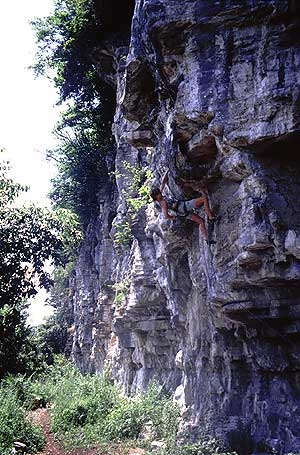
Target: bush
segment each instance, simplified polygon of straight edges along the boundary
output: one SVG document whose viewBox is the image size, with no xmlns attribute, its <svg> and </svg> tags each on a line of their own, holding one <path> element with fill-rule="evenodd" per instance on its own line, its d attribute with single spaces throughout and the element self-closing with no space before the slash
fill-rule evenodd
<svg viewBox="0 0 300 455">
<path fill-rule="evenodd" d="M 53 431 L 61 433 L 73 427 L 82 427 L 88 424 L 93 424 L 98 423 L 103 420 L 114 406 L 117 396 L 117 392 L 108 379 L 106 375 L 100 377 L 88 375 L 84 376 L 74 369 L 73 374 L 63 378 L 56 389 L 55 395 L 52 394 L 53 407 L 52 408 L 52 427 Z"/>
<path fill-rule="evenodd" d="M 117 440 L 134 439 L 138 437 L 146 425 L 150 424 L 151 432 L 156 437 L 171 441 L 175 440 L 177 428 L 178 410 L 170 398 L 162 394 L 159 387 L 155 384 L 151 385 L 147 393 L 140 394 L 133 398 L 124 397 L 120 390 L 112 384 L 107 373 L 100 376 L 84 375 L 62 356 L 58 355 L 55 359 L 54 364 L 50 366 L 38 377 L 29 379 L 22 376 L 8 378 L 6 383 L 13 387 L 16 395 L 23 403 L 26 409 L 33 409 L 41 405 L 51 404 L 52 430 L 70 446 L 74 446 L 74 440 L 77 446 L 83 447 L 93 443 Z"/>
<path fill-rule="evenodd" d="M 171 445 L 161 451 L 156 453 L 156 455 L 237 455 L 237 452 L 230 452 L 223 448 L 218 444 L 216 440 L 212 439 L 205 439 L 192 444 L 178 445 Z"/>
<path fill-rule="evenodd" d="M 36 409 L 40 407 L 45 407 L 47 403 L 47 399 L 41 392 L 40 388 L 39 383 L 32 380 L 32 379 L 20 374 L 14 376 L 10 375 L 2 382 L 8 390 L 13 390 L 14 394 L 25 410 L 32 410 Z"/>
<path fill-rule="evenodd" d="M 158 385 L 154 381 L 146 393 L 143 393 L 133 398 L 124 397 L 117 402 L 115 407 L 107 417 L 103 431 L 106 438 L 110 440 L 120 440 L 136 438 L 139 436 L 146 426 L 149 427 L 153 438 L 163 439 L 169 443 L 174 442 L 176 437 L 178 423 L 179 411 L 178 407 L 167 394 L 163 393 Z"/>
<path fill-rule="evenodd" d="M 34 453 L 42 449 L 44 445 L 44 438 L 41 429 L 35 426 L 27 419 L 21 402 L 18 396 L 19 391 L 14 387 L 13 383 L 2 385 L 0 391 L 0 451 L 1 455 L 10 455 L 15 441 L 19 441 L 27 445 L 27 449 L 30 453 Z"/>
<path fill-rule="evenodd" d="M 146 393 L 142 393 L 130 398 L 123 395 L 120 390 L 112 384 L 107 373 L 100 376 L 84 375 L 62 356 L 58 354 L 53 365 L 47 367 L 44 373 L 35 378 L 27 378 L 23 376 L 8 377 L 3 384 L 0 395 L 0 455 L 8 455 L 14 441 L 18 440 L 27 444 L 32 453 L 41 448 L 43 439 L 39 430 L 26 420 L 21 404 L 27 409 L 32 409 L 47 403 L 51 404 L 52 424 L 52 429 L 63 442 L 67 448 L 84 447 L 98 443 L 102 446 L 111 445 L 111 441 L 124 441 L 133 440 L 146 435 L 145 444 L 151 440 L 158 439 L 164 441 L 165 445 L 156 455 L 229 455 L 213 440 L 204 440 L 193 444 L 177 445 L 176 441 L 179 413 L 178 407 L 167 394 L 162 391 L 160 386 L 153 381 Z"/>
<path fill-rule="evenodd" d="M 145 420 L 145 416 L 143 406 L 141 399 L 136 400 L 124 398 L 119 400 L 119 401 L 115 407 L 109 414 L 105 422 L 103 429 L 103 434 L 107 440 L 116 440 L 133 439 L 137 438 L 141 431 Z"/>
<path fill-rule="evenodd" d="M 149 420 L 151 421 L 155 438 L 163 439 L 170 443 L 175 442 L 178 426 L 178 422 L 180 414 L 178 405 L 173 402 L 171 398 L 167 393 L 163 392 L 157 383 L 153 382 L 148 389 L 147 393 L 143 397 L 144 407 Z"/>
</svg>

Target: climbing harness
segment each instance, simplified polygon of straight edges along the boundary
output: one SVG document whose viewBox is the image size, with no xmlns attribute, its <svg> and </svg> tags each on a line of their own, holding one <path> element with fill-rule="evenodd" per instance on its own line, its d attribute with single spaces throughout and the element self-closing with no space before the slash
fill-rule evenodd
<svg viewBox="0 0 300 455">
<path fill-rule="evenodd" d="M 178 216 L 183 217 L 187 217 L 189 213 L 188 208 L 187 210 L 186 202 L 184 201 L 175 201 L 172 207 L 172 210 L 175 211 Z"/>
</svg>

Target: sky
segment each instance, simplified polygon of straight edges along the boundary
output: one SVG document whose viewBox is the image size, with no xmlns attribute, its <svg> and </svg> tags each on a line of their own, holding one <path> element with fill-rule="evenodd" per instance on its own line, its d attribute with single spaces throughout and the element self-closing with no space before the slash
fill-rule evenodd
<svg viewBox="0 0 300 455">
<path fill-rule="evenodd" d="M 35 17 L 43 17 L 48 15 L 53 7 L 53 0 L 11 0 L 9 1 L 0 1 L 0 53 L 1 59 L 0 82 L 0 148 L 5 150 L 5 158 L 10 161 L 12 168 L 12 175 L 17 182 L 30 186 L 30 190 L 26 193 L 26 198 L 42 206 L 49 205 L 47 197 L 50 187 L 50 179 L 55 175 L 54 166 L 45 159 L 46 150 L 55 146 L 55 139 L 51 132 L 58 118 L 59 110 L 55 105 L 58 99 L 55 89 L 49 80 L 45 78 L 35 79 L 32 71 L 27 68 L 33 64 L 35 52 L 35 37 L 29 22 Z M 51 308 L 45 305 L 46 292 L 41 291 L 30 307 L 29 324 L 36 325 L 41 323 L 44 317 L 51 313 Z"/>
</svg>

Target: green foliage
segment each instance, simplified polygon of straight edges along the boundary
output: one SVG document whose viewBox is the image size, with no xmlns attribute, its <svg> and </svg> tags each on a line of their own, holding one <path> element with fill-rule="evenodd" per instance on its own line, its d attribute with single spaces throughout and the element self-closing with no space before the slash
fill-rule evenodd
<svg viewBox="0 0 300 455">
<path fill-rule="evenodd" d="M 130 279 L 128 278 L 124 278 L 124 279 L 113 285 L 112 286 L 112 287 L 115 291 L 115 297 L 114 302 L 117 307 L 122 307 L 125 301 L 127 293 L 128 293 L 130 286 Z"/>
<path fill-rule="evenodd" d="M 32 345 L 32 350 L 35 351 L 36 364 L 32 371 L 39 372 L 43 371 L 46 365 L 52 365 L 55 355 L 64 353 L 68 357 L 70 354 L 71 343 L 69 343 L 70 331 L 73 324 L 73 308 L 69 301 L 69 281 L 74 269 L 74 261 L 70 261 L 64 266 L 58 266 L 54 269 L 53 276 L 53 285 L 50 289 L 49 296 L 46 302 L 53 307 L 54 311 L 52 315 L 48 317 L 44 323 L 36 327 L 31 328 L 29 339 Z"/>
<path fill-rule="evenodd" d="M 81 375 L 78 369 L 73 366 L 63 355 L 55 355 L 54 358 L 54 363 L 46 368 L 34 381 L 36 389 L 45 399 L 47 403 L 53 403 L 55 399 L 56 394 L 59 389 L 62 382 L 65 381 L 70 381 L 74 380 L 76 383 L 77 375 Z"/>
<path fill-rule="evenodd" d="M 93 70 L 89 56 L 90 51 L 95 45 L 98 39 L 97 24 L 95 16 L 94 3 L 92 0 L 55 0 L 53 13 L 44 19 L 40 18 L 35 19 L 32 24 L 36 34 L 38 47 L 36 62 L 34 68 L 36 74 L 49 74 L 54 77 L 55 85 L 60 89 L 62 100 L 72 96 L 78 97 L 86 99 L 89 93 L 93 91 L 93 84 L 96 76 Z"/>
<path fill-rule="evenodd" d="M 25 188 L 14 182 L 9 175 L 9 163 L 0 160 L 0 236 L 1 240 L 0 255 L 0 379 L 6 372 L 25 372 L 31 367 L 34 360 L 34 348 L 29 339 L 30 331 L 26 325 L 26 317 L 27 299 L 36 294 L 39 286 L 49 289 L 52 281 L 44 266 L 46 260 L 50 260 L 55 264 L 63 264 L 73 252 L 79 240 L 80 236 L 76 223 L 66 210 L 53 212 L 33 205 L 27 206 L 18 206 L 15 199 Z"/>
<path fill-rule="evenodd" d="M 13 391 L 13 401 L 18 404 L 17 415 L 24 412 L 20 408 L 20 401 L 28 409 L 34 409 L 39 406 L 51 404 L 52 428 L 58 438 L 62 440 L 67 448 L 84 447 L 99 444 L 104 449 L 107 445 L 109 454 L 113 442 L 133 440 L 137 441 L 142 434 L 148 435 L 143 443 L 144 447 L 150 447 L 149 442 L 154 439 L 165 442 L 163 448 L 154 451 L 158 455 L 237 455 L 224 450 L 215 440 L 207 438 L 192 444 L 177 445 L 176 438 L 179 415 L 179 408 L 165 392 L 154 382 L 150 386 L 147 392 L 138 394 L 133 397 L 127 397 L 116 387 L 112 383 L 107 372 L 100 376 L 83 375 L 69 362 L 62 356 L 56 356 L 54 364 L 46 368 L 44 372 L 38 376 L 29 378 L 19 375 L 15 377 L 8 377 L 2 385 L 2 390 L 8 390 Z M 0 392 L 0 444 L 2 431 L 4 435 L 5 428 L 1 426 L 1 402 L 3 398 Z M 148 455 L 154 452 L 149 448 Z M 8 409 L 6 403 L 3 408 Z"/>
<path fill-rule="evenodd" d="M 129 399 L 124 397 L 119 400 L 118 404 L 111 412 L 106 420 L 105 424 L 103 427 L 103 434 L 107 440 L 114 440 L 133 439 L 137 438 L 141 431 L 145 420 L 144 410 L 142 401 L 139 399 Z"/>
<path fill-rule="evenodd" d="M 123 160 L 122 164 L 124 169 L 123 173 L 115 173 L 116 178 L 122 178 L 124 183 L 124 188 L 122 189 L 122 193 L 125 199 L 128 208 L 126 217 L 121 220 L 115 220 L 113 225 L 114 227 L 114 242 L 116 246 L 126 246 L 130 245 L 133 239 L 132 228 L 133 223 L 138 222 L 138 218 L 141 210 L 145 208 L 151 200 L 150 199 L 150 182 L 153 177 L 152 171 L 139 166 L 135 166 Z"/>
<path fill-rule="evenodd" d="M 101 377 L 93 376 L 82 376 L 78 371 L 74 369 L 71 375 L 61 381 L 53 399 L 53 406 L 52 417 L 53 415 L 52 427 L 55 432 L 62 432 L 66 431 L 70 428 L 83 426 L 87 424 L 93 424 L 106 417 L 115 404 L 117 397 L 117 391 L 109 381 L 106 375 Z"/>
<path fill-rule="evenodd" d="M 126 189 L 123 189 L 122 192 L 128 205 L 129 213 L 133 220 L 141 209 L 146 206 L 151 200 L 149 195 L 150 193 L 150 181 L 153 177 L 153 174 L 151 170 L 143 168 L 144 167 L 135 166 L 123 160 L 123 166 L 127 174 L 122 174 L 124 181 Z"/>
<path fill-rule="evenodd" d="M 49 303 L 55 308 L 61 309 L 63 305 L 65 313 L 61 314 L 63 320 L 67 322 L 68 326 L 73 322 L 73 316 L 69 309 L 64 307 L 67 306 L 69 290 L 68 288 L 69 282 L 70 277 L 73 273 L 75 265 L 75 260 L 71 260 L 64 266 L 57 266 L 54 271 L 54 285 L 50 291 Z"/>
<path fill-rule="evenodd" d="M 32 378 L 38 373 L 36 371 L 33 376 L 28 376 L 20 374 L 14 375 L 8 375 L 2 382 L 2 386 L 6 387 L 9 390 L 13 390 L 14 394 L 23 407 L 27 411 L 36 409 L 40 407 L 45 407 L 49 398 L 45 394 L 41 393 L 39 382 Z M 43 371 L 45 371 L 46 365 L 44 365 Z"/>
<path fill-rule="evenodd" d="M 220 446 L 216 440 L 212 439 L 205 439 L 203 440 L 192 444 L 174 445 L 170 445 L 166 448 L 156 453 L 158 455 L 237 455 L 236 452 L 230 452 Z"/>
<path fill-rule="evenodd" d="M 51 282 L 49 275 L 44 270 L 44 261 L 52 257 L 55 262 L 59 262 L 63 259 L 61 253 L 62 247 L 61 226 L 55 216 L 48 211 L 35 206 L 25 207 L 17 207 L 10 205 L 4 206 L 0 199 L 0 224 L 1 240 L 0 261 L 1 293 L 0 300 L 8 303 L 15 300 L 16 297 L 21 298 L 27 298 L 36 293 L 36 282 L 48 289 Z"/>
<path fill-rule="evenodd" d="M 52 183 L 51 198 L 57 208 L 69 210 L 76 215 L 84 231 L 91 219 L 97 216 L 101 191 L 111 185 L 107 172 L 107 152 L 112 149 L 111 124 L 115 107 L 115 92 L 101 81 L 95 63 L 94 53 L 102 38 L 114 28 L 119 32 L 125 29 L 120 27 L 113 11 L 111 1 L 98 2 L 94 0 L 55 0 L 53 12 L 47 17 L 33 20 L 32 24 L 37 40 L 36 62 L 34 68 L 36 75 L 45 75 L 53 80 L 60 93 L 60 101 L 70 100 L 54 132 L 59 140 L 57 149 L 48 151 L 48 157 L 57 163 L 58 172 Z M 51 321 L 63 330 L 72 324 L 72 316 L 68 308 L 68 280 L 72 273 L 71 267 L 67 267 L 64 282 L 57 272 L 54 278 L 54 288 L 51 294 L 51 303 L 56 309 L 56 321 Z M 118 12 L 123 13 L 122 22 L 132 11 L 133 5 L 127 14 L 128 5 L 118 6 Z"/>
<path fill-rule="evenodd" d="M 47 151 L 48 158 L 56 162 L 58 170 L 57 175 L 52 182 L 51 198 L 58 213 L 69 216 L 77 236 L 67 234 L 63 242 L 68 263 L 58 267 L 54 275 L 54 286 L 51 292 L 50 302 L 55 308 L 55 317 L 48 321 L 47 327 L 37 333 L 37 341 L 49 360 L 57 350 L 53 345 L 50 353 L 48 348 L 50 339 L 52 344 L 58 336 L 65 344 L 67 327 L 71 327 L 73 316 L 70 311 L 69 298 L 69 279 L 72 273 L 76 251 L 82 230 L 86 229 L 90 219 L 98 214 L 98 194 L 108 182 L 106 157 L 107 151 L 112 148 L 111 122 L 115 105 L 115 96 L 112 90 L 100 81 L 91 57 L 92 50 L 99 41 L 99 34 L 103 28 L 96 16 L 96 7 L 94 0 L 56 0 L 53 13 L 44 19 L 36 19 L 32 23 L 37 39 L 37 51 L 35 73 L 47 75 L 53 80 L 61 95 L 61 100 L 71 100 L 62 114 L 54 132 L 58 140 L 57 149 Z M 74 245 L 70 242 L 75 239 Z"/>
<path fill-rule="evenodd" d="M 9 177 L 10 163 L 7 161 L 2 160 L 0 163 L 0 197 L 1 207 L 3 208 L 13 200 L 15 200 L 22 191 L 26 191 L 27 187 L 26 187 L 15 182 Z M 1 149 L 0 153 L 4 152 Z"/>
<path fill-rule="evenodd" d="M 76 440 L 81 441 L 81 446 L 101 441 L 121 440 L 137 438 L 141 432 L 146 422 L 153 422 L 154 430 L 157 436 L 170 439 L 175 437 L 177 426 L 178 409 L 174 405 L 165 407 L 170 399 L 159 399 L 158 394 L 142 394 L 132 398 L 124 397 L 109 381 L 106 375 L 99 378 L 86 376 L 83 378 L 77 377 L 77 384 L 74 388 L 74 380 L 72 386 L 68 381 L 60 385 L 61 391 L 55 401 L 53 412 L 53 429 L 59 433 L 67 433 L 63 436 L 70 442 Z"/>
<path fill-rule="evenodd" d="M 69 282 L 74 273 L 75 261 L 73 259 L 64 266 L 58 266 L 54 269 L 53 278 L 53 285 L 50 290 L 50 295 L 47 302 L 54 308 L 54 313 L 46 322 L 37 328 L 35 338 L 40 351 L 46 356 L 46 360 L 48 364 L 53 363 L 54 354 L 64 353 L 68 356 L 70 355 L 71 343 L 69 343 L 70 331 L 73 325 L 74 320 L 73 311 L 73 305 L 69 302 L 70 298 Z"/>
<path fill-rule="evenodd" d="M 54 80 L 55 84 L 59 89 L 62 101 L 72 97 L 76 102 L 92 102 L 101 85 L 96 69 L 94 53 L 96 48 L 107 34 L 114 33 L 118 34 L 121 46 L 128 44 L 131 20 L 134 6 L 134 0 L 121 2 L 117 0 L 104 0 L 100 2 L 93 0 L 55 0 L 53 13 L 42 19 L 35 19 L 32 23 L 37 39 L 37 49 L 36 62 L 34 66 L 35 73 L 47 75 Z M 118 15 L 114 14 L 117 9 Z"/>
<path fill-rule="evenodd" d="M 36 62 L 33 67 L 36 75 L 44 75 L 52 79 L 60 94 L 60 102 L 70 100 L 69 106 L 63 114 L 55 132 L 59 140 L 59 146 L 54 150 L 48 151 L 49 158 L 57 161 L 58 175 L 53 181 L 51 197 L 57 207 L 71 210 L 77 214 L 84 231 L 92 218 L 98 215 L 99 199 L 107 196 L 114 189 L 107 173 L 107 151 L 112 149 L 111 125 L 115 108 L 115 94 L 112 89 L 102 82 L 99 75 L 102 71 L 99 59 L 99 45 L 106 36 L 113 34 L 121 46 L 126 46 L 129 40 L 131 20 L 135 4 L 134 0 L 121 1 L 117 0 L 104 0 L 100 2 L 93 0 L 55 0 L 53 12 L 45 18 L 32 20 L 32 25 L 36 34 L 37 44 Z M 55 305 L 58 322 L 62 327 L 70 325 L 71 319 L 67 302 L 68 283 L 62 284 L 57 274 L 54 279 L 55 286 L 51 296 L 51 303 Z M 114 72 L 112 57 L 105 56 L 103 60 L 105 67 L 103 73 Z M 127 234 L 122 227 L 117 233 L 117 239 L 123 242 Z M 63 298 L 61 304 L 59 293 Z M 118 9 L 118 16 L 114 14 Z"/>
<path fill-rule="evenodd" d="M 36 333 L 37 329 L 29 327 L 26 322 L 27 314 L 24 308 L 25 303 L 12 305 L 5 305 L 0 311 L 0 329 L 3 336 L 0 341 L 0 374 L 3 376 L 8 373 L 22 373 L 31 374 L 34 372 L 39 372 L 43 370 L 47 364 L 52 362 L 53 356 L 53 351 L 51 346 L 42 343 Z"/>
<path fill-rule="evenodd" d="M 77 255 L 78 249 L 83 238 L 82 230 L 80 222 L 78 217 L 76 213 L 70 208 L 56 207 L 52 213 L 54 216 L 56 221 L 60 227 L 61 243 L 61 255 L 63 259 L 62 261 L 56 261 L 56 266 L 59 267 L 60 266 L 68 269 L 70 263 L 73 264 L 74 259 Z"/>
<path fill-rule="evenodd" d="M 0 451 L 1 455 L 11 455 L 11 450 L 15 441 L 19 441 L 25 444 L 29 453 L 34 453 L 39 451 L 43 448 L 44 440 L 41 430 L 33 425 L 26 417 L 25 411 L 19 398 L 18 393 L 13 383 L 8 383 L 1 386 L 0 391 Z"/>
<path fill-rule="evenodd" d="M 178 427 L 179 415 L 180 415 L 178 405 L 172 401 L 171 397 L 167 393 L 163 393 L 155 382 L 150 385 L 150 386 L 145 396 L 145 403 L 147 403 L 146 408 L 148 409 L 148 413 L 151 417 L 155 433 L 155 437 L 159 439 L 164 439 L 169 444 L 174 444 L 176 437 Z"/>
<path fill-rule="evenodd" d="M 32 333 L 31 337 L 34 344 L 36 346 L 37 352 L 41 357 L 41 361 L 49 365 L 53 363 L 55 354 L 64 353 L 68 336 L 67 327 L 64 320 L 55 313 L 48 318 L 45 323 L 42 324 L 37 327 L 32 329 Z"/>
<path fill-rule="evenodd" d="M 57 208 L 76 214 L 77 227 L 85 230 L 90 220 L 98 214 L 98 197 L 102 187 L 107 186 L 108 178 L 107 173 L 106 154 L 111 144 L 111 137 L 109 121 L 100 112 L 102 108 L 99 104 L 89 109 L 76 106 L 68 109 L 62 116 L 61 120 L 56 129 L 56 134 L 59 139 L 59 145 L 56 150 L 48 151 L 48 155 L 57 162 L 58 172 L 57 176 L 52 182 L 52 188 L 50 196 Z M 74 254 L 69 256 L 70 262 L 63 267 L 57 267 L 54 274 L 54 286 L 51 291 L 50 304 L 55 307 L 55 323 L 56 329 L 60 326 L 62 332 L 66 332 L 67 328 L 73 324 L 73 318 L 69 302 L 69 280 L 74 270 Z"/>
<path fill-rule="evenodd" d="M 107 168 L 105 156 L 111 145 L 111 124 L 113 117 L 115 105 L 115 95 L 112 89 L 100 81 L 94 62 L 93 52 L 107 31 L 107 21 L 111 14 L 111 5 L 106 5 L 106 1 L 99 3 L 94 0 L 55 0 L 53 13 L 42 19 L 35 19 L 32 23 L 37 39 L 37 49 L 36 62 L 34 67 L 36 74 L 48 75 L 53 80 L 61 95 L 61 100 L 72 100 L 63 115 L 54 132 L 59 140 L 59 148 L 48 152 L 49 157 L 56 161 L 59 170 L 58 175 L 53 181 L 53 189 L 50 196 L 57 206 L 70 209 L 77 214 L 84 228 L 88 225 L 91 216 L 97 215 L 98 204 L 97 199 L 97 194 L 107 176 Z"/>
<path fill-rule="evenodd" d="M 35 293 L 35 281 L 47 287 L 50 283 L 49 277 L 44 271 L 43 267 L 44 261 L 51 256 L 57 262 L 61 260 L 62 241 L 61 236 L 62 232 L 61 225 L 52 213 L 35 206 L 24 207 L 16 207 L 15 201 L 20 192 L 26 189 L 18 184 L 13 182 L 8 173 L 10 169 L 6 162 L 0 162 L 0 228 L 1 238 L 0 261 L 1 292 L 0 299 L 0 307 L 15 301 L 16 297 L 20 299 L 29 297 Z"/>
<path fill-rule="evenodd" d="M 63 355 L 55 355 L 53 364 L 49 366 L 45 364 L 43 369 L 34 373 L 34 374 L 29 377 L 25 375 L 9 375 L 2 381 L 2 385 L 14 390 L 18 399 L 26 410 L 32 410 L 38 408 L 36 407 L 45 406 L 53 402 L 58 389 L 63 380 L 70 381 L 77 378 L 76 373 L 80 374 L 68 360 Z"/>
<path fill-rule="evenodd" d="M 62 114 L 62 118 L 56 128 L 55 133 L 59 141 L 59 146 L 54 150 L 48 152 L 48 156 L 56 161 L 58 169 L 58 175 L 52 181 L 53 188 L 50 195 L 56 207 L 66 208 L 77 214 L 82 225 L 85 229 L 90 219 L 98 213 L 98 192 L 108 182 L 107 172 L 106 155 L 112 144 L 112 139 L 109 120 L 103 113 L 103 103 L 99 103 L 87 108 L 77 105 L 70 107 Z M 112 102 L 110 108 L 106 108 L 106 113 L 110 119 L 114 103 Z"/>
<path fill-rule="evenodd" d="M 117 440 L 137 438 L 147 424 L 151 426 L 152 437 L 163 439 L 169 443 L 174 443 L 176 436 L 178 424 L 179 410 L 176 404 L 173 403 L 171 398 L 161 392 L 160 388 L 156 383 L 152 383 L 147 392 L 139 394 L 132 398 L 121 398 L 106 420 L 103 432 L 107 439 L 112 440 Z"/>
<path fill-rule="evenodd" d="M 9 377 L 4 385 L 14 389 L 18 400 L 22 401 L 27 409 L 33 409 L 46 403 L 51 404 L 52 424 L 52 430 L 69 446 L 85 446 L 99 442 L 137 438 L 147 424 L 151 423 L 151 430 L 154 437 L 158 437 L 173 443 L 176 435 L 178 419 L 178 408 L 168 396 L 164 395 L 156 384 L 152 384 L 147 393 L 140 394 L 133 398 L 126 397 L 122 394 L 121 390 L 114 386 L 106 372 L 101 376 L 83 375 L 62 356 L 56 356 L 54 364 L 46 368 L 44 372 L 37 377 L 27 378 L 23 376 Z"/>
<path fill-rule="evenodd" d="M 118 220 L 114 220 L 113 224 L 114 230 L 114 237 L 113 235 L 114 242 L 116 246 L 122 246 L 126 247 L 130 245 L 133 239 L 133 236 L 131 228 L 131 223 L 129 219 L 125 218 L 121 220 L 123 221 Z"/>
<path fill-rule="evenodd" d="M 79 242 L 80 236 L 74 217 L 70 216 L 68 211 L 60 210 L 53 212 L 33 205 L 20 207 L 16 205 L 15 200 L 23 187 L 13 182 L 8 176 L 7 171 L 3 172 L 0 176 L 0 228 L 1 238 L 0 261 L 0 282 L 1 286 L 0 307 L 31 296 L 35 294 L 38 285 L 49 288 L 51 281 L 49 275 L 44 269 L 44 262 L 51 258 L 55 264 L 62 263 Z"/>
</svg>

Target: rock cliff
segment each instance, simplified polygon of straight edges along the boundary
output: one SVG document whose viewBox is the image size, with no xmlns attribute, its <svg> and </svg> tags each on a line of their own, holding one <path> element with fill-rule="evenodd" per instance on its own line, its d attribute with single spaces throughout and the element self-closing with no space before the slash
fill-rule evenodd
<svg viewBox="0 0 300 455">
<path fill-rule="evenodd" d="M 128 393 L 144 389 L 154 377 L 174 394 L 182 409 L 182 432 L 187 431 L 192 438 L 204 433 L 216 436 L 241 454 L 277 451 L 281 454 L 300 450 L 300 207 L 298 198 L 300 193 L 300 5 L 293 0 L 212 0 L 136 0 L 129 43 L 112 36 L 100 44 L 93 55 L 103 78 L 115 86 L 117 101 L 113 130 L 116 140 L 116 150 L 108 158 L 107 179 L 99 196 L 100 216 L 90 223 L 77 265 L 74 289 L 75 330 L 72 356 L 84 371 L 100 372 L 107 360 L 116 379 Z M 170 172 L 165 194 L 180 200 L 197 197 L 201 192 L 207 192 L 211 207 L 221 218 L 213 223 L 206 222 L 210 238 L 217 243 L 208 246 L 199 232 L 198 225 L 188 220 L 167 221 L 153 204 L 141 205 L 133 215 L 128 197 L 138 198 L 137 188 L 131 183 L 138 174 L 140 187 L 145 183 L 140 170 L 151 169 L 153 183 L 158 184 L 166 169 Z"/>
</svg>

